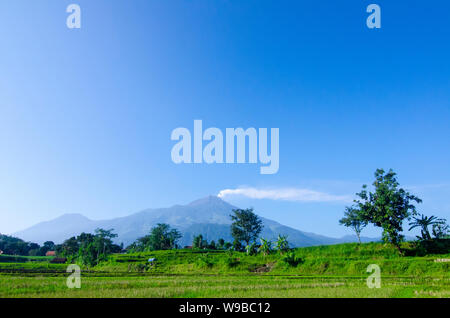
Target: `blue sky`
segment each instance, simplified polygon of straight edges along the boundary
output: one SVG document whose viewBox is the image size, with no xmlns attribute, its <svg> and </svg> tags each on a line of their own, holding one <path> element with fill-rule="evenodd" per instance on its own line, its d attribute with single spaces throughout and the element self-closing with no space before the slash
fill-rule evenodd
<svg viewBox="0 0 450 318">
<path fill-rule="evenodd" d="M 359 191 L 363 183 L 370 183 L 376 168 L 392 168 L 398 173 L 401 184 L 423 199 L 418 211 L 450 219 L 450 59 L 450 4 L 446 1 L 240 1 L 222 0 L 164 1 L 150 0 L 120 1 L 93 0 L 49 1 L 0 0 L 0 233 L 10 233 L 66 213 L 81 213 L 95 220 L 127 215 L 146 208 L 182 204 L 227 189 L 249 188 L 280 193 L 289 189 L 319 192 L 318 199 L 308 202 L 300 194 L 285 200 L 248 198 L 242 195 L 225 196 L 226 200 L 242 207 L 252 206 L 261 215 L 302 230 L 336 237 L 352 233 L 337 224 L 347 203 L 340 199 L 328 200 L 329 196 L 348 197 Z M 260 175 L 258 165 L 175 165 L 171 160 L 171 131 L 179 126 L 193 129 L 194 119 L 202 119 L 204 127 L 280 128 L 280 169 L 276 175 Z M 70 31 L 66 26 L 66 6 L 77 2 L 82 8 L 82 29 Z M 382 29 L 370 31 L 366 26 L 366 6 L 378 2 L 382 11 Z M 379 235 L 378 229 L 368 228 L 362 235 Z"/>
</svg>

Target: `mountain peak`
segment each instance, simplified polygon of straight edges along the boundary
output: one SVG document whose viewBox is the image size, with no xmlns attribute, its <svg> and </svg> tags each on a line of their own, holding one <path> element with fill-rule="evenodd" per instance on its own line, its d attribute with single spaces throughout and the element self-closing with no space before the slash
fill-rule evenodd
<svg viewBox="0 0 450 318">
<path fill-rule="evenodd" d="M 92 221 L 85 216 L 79 213 L 67 213 L 62 215 L 56 219 L 54 220 L 70 220 L 87 221 Z"/>
<path fill-rule="evenodd" d="M 216 203 L 223 204 L 227 204 L 227 203 L 217 196 L 209 195 L 209 196 L 196 200 L 188 204 L 190 206 L 194 206 L 212 204 L 218 204 Z"/>
</svg>

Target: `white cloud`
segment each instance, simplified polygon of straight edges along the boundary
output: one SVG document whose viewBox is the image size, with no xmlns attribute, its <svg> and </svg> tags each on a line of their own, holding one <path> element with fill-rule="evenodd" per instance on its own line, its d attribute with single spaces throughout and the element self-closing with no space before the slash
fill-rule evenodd
<svg viewBox="0 0 450 318">
<path fill-rule="evenodd" d="M 345 202 L 352 202 L 352 198 L 350 196 L 342 195 L 335 195 L 303 188 L 289 188 L 267 189 L 260 189 L 249 187 L 244 188 L 230 189 L 224 189 L 219 192 L 218 197 L 223 198 L 230 196 L 244 196 L 253 199 L 262 199 L 279 200 L 301 202 L 332 202 L 336 201 Z"/>
</svg>

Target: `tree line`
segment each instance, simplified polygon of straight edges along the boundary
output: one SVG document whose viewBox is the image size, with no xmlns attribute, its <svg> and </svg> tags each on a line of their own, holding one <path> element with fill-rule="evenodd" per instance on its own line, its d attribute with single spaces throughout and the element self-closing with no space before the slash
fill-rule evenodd
<svg viewBox="0 0 450 318">
<path fill-rule="evenodd" d="M 61 244 L 55 247 L 58 256 L 64 257 L 68 258 L 69 262 L 76 262 L 88 266 L 93 266 L 97 265 L 102 261 L 107 260 L 108 256 L 113 253 L 120 253 L 123 249 L 123 244 L 119 245 L 113 243 L 113 239 L 117 237 L 117 234 L 113 233 L 113 229 L 107 230 L 99 228 L 95 230 L 95 234 L 87 233 L 81 233 L 80 235 L 72 237 L 66 240 Z"/>
<path fill-rule="evenodd" d="M 87 233 L 81 233 L 80 235 L 72 237 L 66 240 L 61 244 L 56 244 L 51 241 L 47 241 L 41 246 L 36 243 L 26 242 L 21 239 L 10 236 L 0 234 L 0 250 L 5 254 L 9 255 L 32 256 L 45 256 L 48 251 L 55 251 L 58 257 L 65 258 L 70 262 L 75 262 L 89 266 L 93 266 L 106 259 L 109 254 L 123 251 L 123 245 L 114 244 L 112 240 L 118 236 L 111 230 L 105 230 L 100 228 L 95 230 L 95 234 Z"/>
<path fill-rule="evenodd" d="M 230 229 L 233 242 L 227 242 L 222 238 L 218 239 L 216 243 L 213 239 L 209 242 L 200 234 L 193 237 L 192 245 L 188 248 L 208 250 L 231 250 L 245 252 L 249 255 L 255 255 L 259 253 L 267 255 L 276 249 L 282 253 L 289 250 L 289 244 L 286 236 L 279 235 L 275 243 L 263 238 L 259 238 L 259 235 L 263 228 L 262 220 L 254 213 L 253 209 L 235 209 L 230 216 L 232 223 Z M 150 234 L 138 239 L 127 248 L 128 252 L 141 252 L 159 250 L 177 249 L 181 247 L 177 243 L 178 239 L 182 236 L 180 232 L 166 224 L 159 224 L 150 230 Z M 260 242 L 258 245 L 258 237 Z"/>
<path fill-rule="evenodd" d="M 50 241 L 45 242 L 41 247 L 38 243 L 26 242 L 21 239 L 11 236 L 0 234 L 0 250 L 5 254 L 11 255 L 30 256 L 45 256 L 48 251 L 54 250 L 55 246 L 54 242 Z"/>
</svg>

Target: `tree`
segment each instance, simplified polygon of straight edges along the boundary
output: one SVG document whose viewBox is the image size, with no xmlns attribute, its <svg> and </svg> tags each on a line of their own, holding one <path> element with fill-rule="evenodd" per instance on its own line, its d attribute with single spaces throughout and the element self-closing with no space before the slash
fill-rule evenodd
<svg viewBox="0 0 450 318">
<path fill-rule="evenodd" d="M 203 239 L 203 237 L 201 234 L 197 236 L 194 236 L 193 243 L 193 248 L 203 249 L 207 247 L 208 245 L 207 241 Z"/>
<path fill-rule="evenodd" d="M 30 254 L 30 252 L 33 254 L 37 253 L 40 247 L 37 243 L 26 242 L 18 238 L 6 235 L 0 234 L 0 248 L 5 254 L 14 255 L 19 255 L 26 256 Z"/>
<path fill-rule="evenodd" d="M 276 247 L 278 251 L 282 254 L 288 250 L 289 248 L 289 244 L 287 240 L 287 236 L 278 235 L 278 237 L 276 243 Z"/>
<path fill-rule="evenodd" d="M 435 238 L 438 239 L 448 238 L 448 237 L 450 233 L 450 228 L 448 224 L 446 219 L 438 219 L 436 223 L 432 225 L 432 233 Z"/>
<path fill-rule="evenodd" d="M 428 227 L 437 224 L 439 224 L 440 220 L 435 216 L 432 216 L 428 217 L 422 214 L 419 219 L 418 217 L 413 217 L 413 222 L 408 223 L 410 224 L 409 232 L 413 229 L 418 227 L 421 228 L 421 235 L 420 239 L 427 240 L 431 240 L 431 236 Z"/>
<path fill-rule="evenodd" d="M 221 249 L 224 248 L 225 242 L 223 238 L 220 238 L 218 241 L 217 248 Z"/>
<path fill-rule="evenodd" d="M 226 250 L 230 250 L 233 246 L 233 244 L 229 242 L 225 242 L 223 246 L 224 249 Z"/>
<path fill-rule="evenodd" d="M 76 237 L 71 237 L 63 242 L 59 248 L 58 253 L 65 257 L 69 257 L 74 255 L 79 252 L 78 251 L 80 247 L 79 244 L 80 246 L 79 242 Z"/>
<path fill-rule="evenodd" d="M 259 248 L 259 251 L 263 253 L 264 256 L 269 255 L 272 249 L 272 242 L 263 238 L 261 238 L 261 244 Z"/>
<path fill-rule="evenodd" d="M 175 229 L 171 229 L 169 225 L 160 223 L 152 229 L 150 236 L 150 248 L 153 250 L 164 250 L 176 248 L 178 239 L 183 236 Z"/>
<path fill-rule="evenodd" d="M 48 241 L 44 242 L 44 243 L 42 247 L 47 249 L 47 251 L 50 251 L 55 249 L 55 243 L 52 241 Z"/>
<path fill-rule="evenodd" d="M 96 259 L 97 252 L 96 250 L 93 242 L 89 242 L 85 241 L 81 246 L 78 252 L 79 257 L 79 261 L 83 264 L 87 266 L 93 266 L 97 264 L 98 264 L 97 257 Z"/>
<path fill-rule="evenodd" d="M 362 218 L 361 212 L 359 209 L 352 207 L 346 207 L 344 214 L 344 216 L 339 222 L 340 224 L 353 229 L 358 239 L 359 244 L 361 244 L 360 235 L 361 232 L 363 228 L 367 226 L 368 222 Z"/>
<path fill-rule="evenodd" d="M 234 214 L 230 215 L 232 220 L 231 229 L 231 233 L 235 241 L 243 241 L 248 245 L 253 241 L 255 241 L 262 229 L 262 222 L 259 218 L 253 211 L 253 209 L 237 209 L 233 210 Z"/>
<path fill-rule="evenodd" d="M 396 178 L 396 173 L 391 170 L 387 173 L 382 169 L 377 169 L 375 173 L 375 180 L 373 184 L 375 191 L 370 193 L 367 189 L 367 185 L 363 185 L 362 191 L 357 193 L 358 199 L 354 201 L 361 217 L 365 221 L 383 229 L 383 241 L 392 243 L 401 253 L 400 246 L 400 242 L 404 239 L 401 233 L 403 230 L 403 221 L 417 214 L 416 208 L 412 202 L 421 203 L 422 200 L 399 187 L 399 184 Z"/>
<path fill-rule="evenodd" d="M 167 224 L 157 224 L 157 226 L 151 229 L 150 235 L 149 238 L 149 246 L 151 250 L 165 250 L 170 248 L 170 246 L 168 236 L 170 228 L 171 227 Z"/>
<path fill-rule="evenodd" d="M 38 254 L 42 256 L 46 255 L 47 252 L 55 250 L 55 246 L 54 242 L 50 241 L 45 241 L 42 247 L 40 247 Z"/>
<path fill-rule="evenodd" d="M 97 253 L 96 258 L 97 264 L 102 260 L 103 260 L 108 256 L 106 255 L 110 253 L 114 250 L 114 245 L 112 239 L 118 236 L 117 234 L 113 233 L 112 234 L 113 229 L 107 230 L 102 229 L 98 227 L 95 231 L 96 234 L 94 238 L 94 245 Z"/>
<path fill-rule="evenodd" d="M 241 251 L 243 250 L 243 246 L 241 242 L 242 241 L 237 240 L 239 239 L 234 239 L 232 246 L 235 251 Z"/>
<path fill-rule="evenodd" d="M 95 250 L 94 241 L 94 235 L 93 235 L 89 233 L 84 233 L 83 231 L 77 238 L 78 244 L 79 242 L 78 257 L 78 261 L 87 266 L 93 266 L 98 263 L 97 262 L 97 256 L 98 254 L 96 248 Z"/>
<path fill-rule="evenodd" d="M 129 249 L 136 251 L 163 250 L 178 248 L 177 242 L 182 236 L 180 232 L 176 229 L 172 229 L 168 224 L 163 224 L 159 223 L 157 226 L 152 228 L 150 234 L 143 237 L 137 239 L 137 241 L 130 245 Z"/>
<path fill-rule="evenodd" d="M 40 256 L 39 250 L 40 252 L 40 248 L 39 244 L 35 243 L 29 243 L 29 246 L 30 250 L 28 251 L 28 255 L 33 256 Z"/>
</svg>

